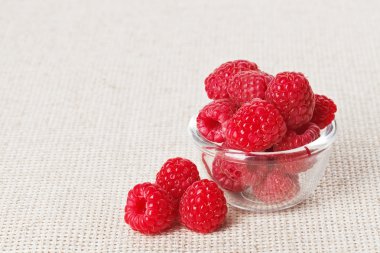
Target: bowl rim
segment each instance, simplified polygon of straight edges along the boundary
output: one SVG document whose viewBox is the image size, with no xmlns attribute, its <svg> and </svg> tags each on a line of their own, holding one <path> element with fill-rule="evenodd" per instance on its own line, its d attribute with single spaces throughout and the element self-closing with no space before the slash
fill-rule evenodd
<svg viewBox="0 0 380 253">
<path fill-rule="evenodd" d="M 298 154 L 306 151 L 310 155 L 320 152 L 330 147 L 336 138 L 337 128 L 337 124 L 335 119 L 327 126 L 321 130 L 321 136 L 317 139 L 310 143 L 306 145 L 289 150 L 268 152 L 263 151 L 257 152 L 247 152 L 239 150 L 225 148 L 221 146 L 221 144 L 212 142 L 204 138 L 199 132 L 196 125 L 196 121 L 197 115 L 193 115 L 190 120 L 188 126 L 188 131 L 197 147 L 203 152 L 207 153 L 211 155 L 215 156 L 217 152 L 223 151 L 227 155 L 229 154 L 234 156 L 238 155 L 248 157 L 266 156 L 270 155 L 270 156 L 294 154 Z"/>
</svg>

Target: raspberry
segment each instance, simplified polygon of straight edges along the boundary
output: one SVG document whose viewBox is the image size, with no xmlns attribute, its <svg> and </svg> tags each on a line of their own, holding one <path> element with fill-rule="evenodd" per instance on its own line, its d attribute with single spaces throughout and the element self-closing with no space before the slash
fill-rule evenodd
<svg viewBox="0 0 380 253">
<path fill-rule="evenodd" d="M 247 184 L 250 180 L 250 173 L 245 163 L 240 163 L 231 161 L 226 159 L 224 155 L 218 154 L 215 158 L 212 165 L 212 175 L 216 182 L 218 182 L 221 187 L 227 190 L 234 192 L 240 192 L 244 190 L 247 186 Z"/>
<path fill-rule="evenodd" d="M 253 165 L 249 166 L 250 168 L 251 175 L 250 182 L 249 182 L 251 186 L 256 186 L 262 183 L 266 176 L 269 172 L 269 169 L 267 165 L 259 164 L 261 165 Z"/>
<path fill-rule="evenodd" d="M 228 120 L 232 117 L 235 112 L 237 108 L 233 102 L 227 99 L 223 99 L 221 100 L 217 100 L 210 103 L 203 108 L 199 113 L 197 119 L 197 127 L 199 132 L 207 139 L 213 142 L 225 142 L 225 127 L 228 122 Z"/>
<path fill-rule="evenodd" d="M 277 169 L 284 173 L 295 175 L 299 173 L 304 172 L 313 167 L 313 166 L 316 162 L 316 158 L 313 156 L 307 156 L 307 152 L 306 151 L 302 152 L 303 151 L 295 153 L 289 154 L 284 154 L 277 157 L 276 168 Z"/>
<path fill-rule="evenodd" d="M 333 121 L 335 117 L 335 113 L 337 110 L 337 108 L 334 102 L 330 99 L 325 96 L 316 94 L 315 97 L 315 107 L 313 115 L 311 122 L 315 123 L 316 124 L 322 129 L 326 127 L 328 125 Z"/>
<path fill-rule="evenodd" d="M 266 99 L 278 108 L 284 119 L 289 129 L 296 129 L 309 122 L 312 117 L 315 104 L 315 97 L 307 79 L 302 73 L 288 72 L 278 73 L 268 87 L 266 94 Z"/>
<path fill-rule="evenodd" d="M 157 185 L 149 183 L 143 183 L 137 185 L 129 191 L 127 201 L 125 208 L 125 222 L 130 225 L 132 229 L 145 234 L 155 234 L 169 228 L 173 223 L 176 217 L 175 203 L 171 196 L 164 190 Z"/>
<path fill-rule="evenodd" d="M 248 102 L 255 98 L 259 98 L 265 100 L 265 92 L 269 83 L 273 78 L 272 76 L 260 71 L 242 71 L 234 76 L 229 83 L 227 89 L 230 99 L 234 101 L 236 104 L 240 105 L 246 102 Z"/>
<path fill-rule="evenodd" d="M 258 68 L 256 64 L 252 62 L 245 60 L 236 60 L 234 61 L 230 61 L 223 64 L 213 71 L 205 80 L 205 89 L 209 98 L 211 99 L 215 99 L 228 98 L 229 96 L 227 92 L 227 87 L 231 77 L 238 73 L 242 71 L 253 70 L 257 70 Z"/>
<path fill-rule="evenodd" d="M 210 180 L 204 179 L 194 183 L 186 190 L 181 199 L 179 211 L 182 224 L 194 231 L 202 233 L 207 233 L 212 232 L 222 225 L 226 217 L 227 211 L 226 200 L 222 191 L 218 187 L 216 183 Z"/>
<path fill-rule="evenodd" d="M 174 197 L 174 198 L 178 203 L 185 190 L 194 182 L 200 180 L 199 173 L 195 164 L 189 160 L 184 158 L 177 157 L 177 158 L 168 159 L 164 164 L 159 171 L 156 176 L 156 184 L 161 187 Z"/>
<path fill-rule="evenodd" d="M 272 170 L 266 177 L 263 182 L 263 183 L 253 188 L 253 192 L 256 198 L 266 203 L 277 203 L 285 201 L 290 199 L 294 197 L 298 193 L 299 189 L 298 177 L 296 176 L 288 175 L 283 173 L 278 170 Z"/>
<path fill-rule="evenodd" d="M 264 151 L 282 139 L 286 132 L 286 125 L 280 113 L 273 105 L 266 101 L 258 99 L 255 99 L 245 104 L 236 112 L 227 125 L 226 130 L 226 141 L 231 148 L 239 149 L 247 152 L 256 151 Z"/>
<path fill-rule="evenodd" d="M 283 139 L 278 143 L 273 146 L 273 150 L 276 151 L 280 151 L 293 149 L 298 147 L 303 146 L 319 138 L 320 134 L 320 130 L 318 126 L 313 123 L 309 123 L 298 129 L 294 130 L 288 130 L 288 131 Z"/>
</svg>

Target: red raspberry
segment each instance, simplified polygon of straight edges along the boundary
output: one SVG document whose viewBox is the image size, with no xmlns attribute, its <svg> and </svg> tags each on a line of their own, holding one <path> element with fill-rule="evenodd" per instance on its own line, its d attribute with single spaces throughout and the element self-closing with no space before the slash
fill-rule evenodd
<svg viewBox="0 0 380 253">
<path fill-rule="evenodd" d="M 306 151 L 302 152 L 303 151 L 295 153 L 289 154 L 285 154 L 278 156 L 276 160 L 277 160 L 275 167 L 282 172 L 285 173 L 294 175 L 299 173 L 304 172 L 313 167 L 313 166 L 316 162 L 316 157 L 312 156 L 308 156 Z"/>
<path fill-rule="evenodd" d="M 210 103 L 203 108 L 199 113 L 197 119 L 197 127 L 199 132 L 207 139 L 213 142 L 225 142 L 225 127 L 228 122 L 228 120 L 232 117 L 235 112 L 237 108 L 233 102 L 227 99 L 223 99 L 221 100 L 217 100 Z"/>
<path fill-rule="evenodd" d="M 302 73 L 288 72 L 278 73 L 268 87 L 266 94 L 266 99 L 278 108 L 284 119 L 289 129 L 296 129 L 310 121 L 312 117 L 315 104 L 315 97 L 307 79 Z"/>
<path fill-rule="evenodd" d="M 234 101 L 236 104 L 240 105 L 246 102 L 248 102 L 255 98 L 259 98 L 265 100 L 265 93 L 267 86 L 273 78 L 272 76 L 260 71 L 242 71 L 234 76 L 229 83 L 227 89 L 230 99 Z"/>
<path fill-rule="evenodd" d="M 143 183 L 137 185 L 129 191 L 127 201 L 125 208 L 125 222 L 130 225 L 132 229 L 145 234 L 155 234 L 169 228 L 173 223 L 175 221 L 176 215 L 175 203 L 172 197 L 164 190 L 157 185 L 149 183 Z"/>
<path fill-rule="evenodd" d="M 252 62 L 245 60 L 237 60 L 233 61 L 230 61 L 223 64 L 213 71 L 205 80 L 205 89 L 209 98 L 211 99 L 215 99 L 228 98 L 229 96 L 227 92 L 227 87 L 231 77 L 238 73 L 242 71 L 253 70 L 257 70 L 258 68 L 256 64 Z"/>
<path fill-rule="evenodd" d="M 298 129 L 294 130 L 289 130 L 281 141 L 273 146 L 273 150 L 276 151 L 280 151 L 293 149 L 298 147 L 303 146 L 319 138 L 320 134 L 320 130 L 318 126 L 313 123 L 309 123 Z"/>
<path fill-rule="evenodd" d="M 266 177 L 263 183 L 253 188 L 253 192 L 256 198 L 266 203 L 277 203 L 285 201 L 290 199 L 294 197 L 298 193 L 299 189 L 298 177 L 296 176 L 288 175 L 283 173 L 278 170 L 272 170 Z"/>
<path fill-rule="evenodd" d="M 215 181 L 218 182 L 221 187 L 227 190 L 234 192 L 240 192 L 244 190 L 249 182 L 251 176 L 246 164 L 244 163 L 232 162 L 230 158 L 228 159 L 223 155 L 218 154 L 215 158 L 212 165 L 212 174 Z"/>
<path fill-rule="evenodd" d="M 249 166 L 250 168 L 251 175 L 250 182 L 249 182 L 251 186 L 256 186 L 261 184 L 270 170 L 269 169 L 268 165 L 265 165 L 262 164 L 258 165 L 253 165 Z"/>
<path fill-rule="evenodd" d="M 313 115 L 311 122 L 315 123 L 316 124 L 322 129 L 326 127 L 328 125 L 334 120 L 335 116 L 335 112 L 337 111 L 337 107 L 333 101 L 325 96 L 316 94 L 315 97 L 315 107 Z"/>
<path fill-rule="evenodd" d="M 181 199 L 179 211 L 182 224 L 194 231 L 202 233 L 207 233 L 215 231 L 225 220 L 227 212 L 226 200 L 222 191 L 218 187 L 216 183 L 209 180 L 205 179 L 193 183 L 185 192 Z"/>
<path fill-rule="evenodd" d="M 195 164 L 189 160 L 184 158 L 177 157 L 177 158 L 168 159 L 164 164 L 159 171 L 156 176 L 156 184 L 161 187 L 174 197 L 174 198 L 178 203 L 185 190 L 194 182 L 200 180 L 199 173 Z"/>
<path fill-rule="evenodd" d="M 280 113 L 273 105 L 266 101 L 258 99 L 255 99 L 245 104 L 236 112 L 227 125 L 226 130 L 226 141 L 231 148 L 239 149 L 247 152 L 256 151 L 264 151 L 282 139 L 286 132 L 286 125 Z"/>
</svg>

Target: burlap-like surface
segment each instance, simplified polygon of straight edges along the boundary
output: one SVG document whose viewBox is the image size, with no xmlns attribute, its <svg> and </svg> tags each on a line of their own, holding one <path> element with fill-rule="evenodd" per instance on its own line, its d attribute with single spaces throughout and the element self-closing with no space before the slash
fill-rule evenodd
<svg viewBox="0 0 380 253">
<path fill-rule="evenodd" d="M 0 251 L 5 252 L 339 252 L 380 252 L 380 64 L 379 1 L 274 1 L 102 1 L 94 0 L 82 1 L 0 0 Z M 306 73 L 316 93 L 325 93 L 338 103 L 338 136 L 327 172 L 314 196 L 295 208 L 278 213 L 256 214 L 230 208 L 226 226 L 216 233 L 201 235 L 181 227 L 157 236 L 144 236 L 134 232 L 122 221 L 127 191 L 138 182 L 153 181 L 156 172 L 167 158 L 177 156 L 190 158 L 200 165 L 199 159 L 186 130 L 189 117 L 208 101 L 203 90 L 203 78 L 221 62 L 244 57 L 257 62 L 262 69 L 271 73 L 294 69 Z"/>
</svg>

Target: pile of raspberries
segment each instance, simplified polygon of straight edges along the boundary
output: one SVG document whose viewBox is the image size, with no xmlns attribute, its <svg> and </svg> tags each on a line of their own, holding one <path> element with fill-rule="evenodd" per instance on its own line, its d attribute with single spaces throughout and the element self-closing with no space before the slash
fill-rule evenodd
<svg viewBox="0 0 380 253">
<path fill-rule="evenodd" d="M 207 179 L 201 180 L 196 165 L 188 159 L 178 157 L 167 160 L 163 165 L 157 174 L 155 183 L 146 183 L 138 184 L 129 191 L 125 208 L 125 213 L 124 220 L 131 228 L 144 234 L 157 234 L 174 226 L 178 220 L 189 229 L 201 233 L 206 233 L 213 232 L 223 224 L 227 213 L 227 206 L 223 191 L 219 189 L 218 185 L 214 182 Z"/>
<path fill-rule="evenodd" d="M 315 157 L 300 159 L 297 153 L 275 155 L 271 158 L 270 152 L 288 150 L 304 146 L 320 137 L 320 130 L 326 127 L 333 121 L 337 108 L 333 101 L 325 96 L 314 93 L 307 79 L 302 73 L 292 72 L 283 72 L 273 76 L 260 70 L 255 63 L 245 60 L 237 60 L 224 63 L 212 72 L 205 80 L 205 89 L 209 98 L 214 100 L 201 109 L 197 117 L 197 129 L 202 136 L 209 141 L 220 144 L 222 149 L 232 149 L 247 152 L 268 152 L 268 155 L 255 158 L 253 163 L 232 160 L 220 151 L 213 160 L 211 173 L 213 178 L 222 188 L 234 192 L 241 192 L 251 187 L 253 196 L 264 203 L 275 204 L 286 201 L 294 197 L 299 191 L 298 173 L 303 172 L 312 167 L 315 162 Z M 306 147 L 303 153 L 311 153 Z M 266 160 L 278 159 L 271 163 Z"/>
<path fill-rule="evenodd" d="M 333 121 L 337 108 L 333 101 L 325 96 L 314 94 L 307 79 L 302 73 L 290 72 L 283 72 L 273 76 L 260 70 L 255 63 L 245 60 L 237 60 L 224 63 L 212 72 L 205 80 L 205 87 L 208 97 L 214 100 L 201 109 L 197 117 L 197 128 L 201 135 L 209 141 L 220 144 L 222 148 L 239 150 L 245 152 L 268 152 L 288 150 L 303 146 L 317 139 L 320 135 L 320 131 Z M 212 177 L 216 182 L 206 179 L 201 180 L 196 165 L 188 159 L 178 157 L 167 160 L 156 175 L 155 183 L 146 183 L 138 184 L 129 191 L 125 208 L 125 221 L 132 229 L 145 234 L 157 234 L 174 226 L 178 221 L 191 230 L 202 233 L 213 232 L 224 223 L 227 212 L 226 200 L 220 187 L 233 192 L 239 192 L 251 187 L 253 193 L 257 199 L 269 204 L 279 203 L 294 197 L 299 190 L 298 173 L 305 171 L 313 165 L 313 159 L 296 159 L 291 155 L 278 156 L 279 161 L 274 169 L 264 163 L 251 168 L 248 163 L 235 162 L 219 151 L 212 164 Z"/>
</svg>

